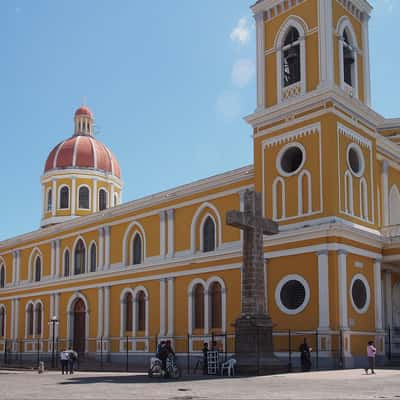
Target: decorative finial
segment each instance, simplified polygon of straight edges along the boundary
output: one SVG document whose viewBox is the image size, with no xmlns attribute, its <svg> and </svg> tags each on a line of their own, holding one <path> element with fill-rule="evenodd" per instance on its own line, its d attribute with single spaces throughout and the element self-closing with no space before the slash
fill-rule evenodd
<svg viewBox="0 0 400 400">
<path fill-rule="evenodd" d="M 83 104 L 81 105 L 86 106 L 87 100 L 87 96 L 83 96 Z"/>
</svg>

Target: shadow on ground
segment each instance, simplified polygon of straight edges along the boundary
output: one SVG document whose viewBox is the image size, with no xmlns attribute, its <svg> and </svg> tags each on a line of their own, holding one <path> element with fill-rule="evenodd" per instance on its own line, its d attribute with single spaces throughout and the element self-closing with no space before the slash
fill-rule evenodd
<svg viewBox="0 0 400 400">
<path fill-rule="evenodd" d="M 105 375 L 101 375 L 97 376 L 86 376 L 88 377 L 81 376 L 71 377 L 69 376 L 67 380 L 59 383 L 61 385 L 87 384 L 106 383 L 125 384 L 131 383 L 135 384 L 158 383 L 185 382 L 207 380 L 227 379 L 227 377 L 219 376 L 185 376 L 178 379 L 170 379 L 159 377 L 153 377 L 151 378 L 146 375 L 117 375 L 113 376 Z M 234 378 L 233 376 L 228 379 Z"/>
</svg>

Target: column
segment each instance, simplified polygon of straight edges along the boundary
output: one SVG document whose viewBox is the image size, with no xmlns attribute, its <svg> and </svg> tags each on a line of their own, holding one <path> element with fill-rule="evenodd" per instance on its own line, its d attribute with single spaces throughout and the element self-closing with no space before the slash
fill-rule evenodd
<svg viewBox="0 0 400 400">
<path fill-rule="evenodd" d="M 104 234 L 105 238 L 104 243 L 105 248 L 104 251 L 104 269 L 109 269 L 110 267 L 110 226 L 105 226 L 104 229 Z"/>
<path fill-rule="evenodd" d="M 55 276 L 58 277 L 62 276 L 62 273 L 60 263 L 60 251 L 61 243 L 60 239 L 56 239 L 55 242 Z M 71 255 L 70 259 L 70 263 L 72 262 L 71 260 L 73 259 L 72 254 Z"/>
<path fill-rule="evenodd" d="M 60 322 L 60 293 L 54 293 L 54 314 Z M 55 331 L 56 338 L 60 337 L 59 336 L 59 324 L 56 324 Z"/>
<path fill-rule="evenodd" d="M 166 242 L 165 244 L 166 238 L 166 213 L 164 209 L 163 211 L 161 211 L 159 215 L 160 215 L 160 257 L 163 258 L 165 257 L 166 253 Z"/>
<path fill-rule="evenodd" d="M 320 86 L 331 86 L 334 81 L 334 71 L 333 48 L 333 32 L 332 9 L 332 1 L 318 0 L 318 21 L 319 43 L 319 64 Z"/>
<path fill-rule="evenodd" d="M 164 278 L 160 279 L 160 330 L 159 335 L 160 337 L 165 336 L 166 330 L 166 280 L 167 279 Z"/>
<path fill-rule="evenodd" d="M 392 310 L 392 272 L 389 270 L 385 270 L 384 273 L 385 296 L 385 315 L 386 327 L 391 328 L 392 328 L 393 323 Z"/>
<path fill-rule="evenodd" d="M 264 37 L 265 33 L 264 26 L 264 12 L 259 13 L 254 15 L 256 23 L 256 51 L 257 73 L 257 107 L 256 111 L 264 110 L 265 106 L 265 95 L 266 91 L 265 72 L 265 50 Z"/>
<path fill-rule="evenodd" d="M 54 294 L 51 294 L 50 297 L 50 305 L 48 321 L 52 321 L 51 320 L 54 315 Z M 52 351 L 52 347 L 53 341 L 52 342 L 53 336 L 53 329 L 51 324 L 46 324 L 48 325 L 49 333 L 48 347 L 48 351 L 50 352 Z"/>
<path fill-rule="evenodd" d="M 16 282 L 16 251 L 13 251 L 12 266 L 12 284 L 14 285 Z"/>
<path fill-rule="evenodd" d="M 51 270 L 50 274 L 52 280 L 53 279 L 55 274 L 55 241 L 51 241 L 50 243 L 51 249 Z"/>
<path fill-rule="evenodd" d="M 11 299 L 11 317 L 10 322 L 11 320 L 10 329 L 10 339 L 13 340 L 15 339 L 15 299 Z"/>
<path fill-rule="evenodd" d="M 348 312 L 347 307 L 348 309 L 347 294 L 347 252 L 343 250 L 338 250 L 338 261 L 339 283 L 339 322 L 340 328 L 344 329 L 348 329 Z"/>
<path fill-rule="evenodd" d="M 110 200 L 109 207 L 112 207 L 116 205 L 114 202 L 114 184 L 111 183 L 110 186 Z"/>
<path fill-rule="evenodd" d="M 316 252 L 318 259 L 318 282 L 319 304 L 319 329 L 324 330 L 328 330 L 330 325 L 329 302 L 329 275 L 328 254 L 328 250 Z"/>
<path fill-rule="evenodd" d="M 57 193 L 56 180 L 54 177 L 52 180 L 52 211 L 51 209 L 53 218 L 56 214 L 57 200 L 58 198 Z M 47 211 L 47 204 L 45 204 L 46 209 Z"/>
<path fill-rule="evenodd" d="M 382 310 L 382 298 L 381 275 L 381 260 L 376 259 L 374 262 L 374 287 L 375 309 L 375 322 L 376 330 L 380 330 L 383 329 Z"/>
<path fill-rule="evenodd" d="M 103 287 L 99 287 L 98 290 L 98 320 L 97 337 L 99 338 L 103 336 L 103 318 L 104 314 L 103 299 L 103 291 L 104 291 Z"/>
<path fill-rule="evenodd" d="M 104 266 L 104 228 L 100 228 L 98 229 L 99 245 L 99 270 L 102 270 Z"/>
<path fill-rule="evenodd" d="M 110 327 L 109 326 L 110 306 L 110 286 L 106 286 L 105 288 L 104 286 L 104 328 L 103 332 L 105 338 L 109 338 L 110 330 L 109 332 Z"/>
<path fill-rule="evenodd" d="M 167 257 L 171 257 L 170 258 L 174 257 L 174 209 L 169 209 L 168 211 L 167 209 L 168 227 L 168 244 Z"/>
<path fill-rule="evenodd" d="M 92 200 L 93 198 L 92 204 L 93 212 L 96 212 L 97 210 L 97 184 L 98 180 L 95 178 L 93 181 L 93 187 Z"/>
<path fill-rule="evenodd" d="M 388 161 L 383 159 L 382 164 L 382 176 L 381 174 L 382 185 L 383 207 L 382 206 L 383 214 L 383 225 L 385 226 L 389 225 L 389 199 L 388 194 L 389 196 L 388 179 Z"/>
<path fill-rule="evenodd" d="M 16 284 L 19 284 L 20 278 L 20 272 L 21 254 L 21 250 L 17 250 L 16 253 Z"/>
<path fill-rule="evenodd" d="M 369 28 L 368 28 L 370 16 L 363 12 L 362 19 L 362 37 L 363 59 L 364 83 L 364 101 L 367 106 L 371 107 L 371 92 L 370 69 L 369 45 Z"/>
<path fill-rule="evenodd" d="M 17 297 L 14 302 L 14 311 L 15 315 L 14 320 L 14 335 L 15 339 L 18 339 L 19 337 L 19 313 L 20 301 Z"/>
<path fill-rule="evenodd" d="M 176 278 L 168 278 L 168 331 L 167 336 L 173 336 L 174 334 L 174 279 Z"/>
<path fill-rule="evenodd" d="M 74 177 L 72 177 L 71 194 L 71 215 L 75 215 L 76 207 L 76 178 Z"/>
</svg>

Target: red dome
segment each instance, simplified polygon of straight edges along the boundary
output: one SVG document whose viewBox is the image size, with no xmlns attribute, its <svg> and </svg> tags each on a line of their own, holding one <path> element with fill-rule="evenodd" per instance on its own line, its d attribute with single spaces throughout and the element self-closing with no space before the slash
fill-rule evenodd
<svg viewBox="0 0 400 400">
<path fill-rule="evenodd" d="M 45 166 L 44 173 L 54 169 L 77 168 L 89 168 L 103 171 L 112 174 L 120 179 L 120 167 L 115 157 L 107 147 L 93 137 L 88 135 L 76 135 L 58 144 L 50 153 L 46 161 Z"/>
<path fill-rule="evenodd" d="M 82 115 L 87 115 L 93 118 L 93 114 L 89 108 L 85 106 L 82 106 L 76 110 L 75 115 L 75 116 Z"/>
</svg>

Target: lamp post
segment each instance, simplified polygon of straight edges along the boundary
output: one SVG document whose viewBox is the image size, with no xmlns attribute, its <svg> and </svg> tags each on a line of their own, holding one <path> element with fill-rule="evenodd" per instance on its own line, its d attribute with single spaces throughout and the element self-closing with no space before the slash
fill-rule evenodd
<svg viewBox="0 0 400 400">
<path fill-rule="evenodd" d="M 52 327 L 52 367 L 54 370 L 55 366 L 55 327 L 59 322 L 59 321 L 56 316 L 54 316 L 50 319 L 49 324 L 50 325 L 51 323 Z"/>
</svg>

